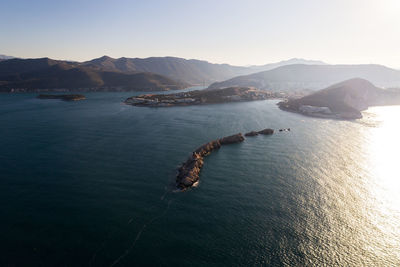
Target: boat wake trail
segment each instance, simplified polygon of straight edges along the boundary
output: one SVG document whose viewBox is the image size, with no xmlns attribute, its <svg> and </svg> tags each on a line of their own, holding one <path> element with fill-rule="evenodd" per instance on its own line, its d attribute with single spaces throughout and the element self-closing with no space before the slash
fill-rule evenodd
<svg viewBox="0 0 400 267">
<path fill-rule="evenodd" d="M 115 266 L 116 265 L 124 258 L 130 253 L 135 246 L 137 242 L 140 238 L 141 234 L 145 231 L 145 229 L 155 221 L 161 218 L 166 215 L 173 201 L 174 200 L 169 200 L 167 205 L 163 212 L 159 215 L 156 216 L 151 219 L 146 223 L 145 223 L 137 234 L 130 247 L 126 249 L 124 253 L 117 258 L 110 266 L 111 267 Z M 164 199 L 168 192 L 167 192 L 160 198 Z"/>
<path fill-rule="evenodd" d="M 138 240 L 140 239 L 141 235 L 149 225 L 150 225 L 155 221 L 161 218 L 166 215 L 173 201 L 174 200 L 169 200 L 166 207 L 165 207 L 160 215 L 155 216 L 142 226 L 134 239 L 128 249 L 124 250 L 126 251 L 114 261 L 112 263 L 110 266 L 114 266 L 116 265 L 124 258 L 130 253 L 135 246 Z M 93 262 L 94 263 L 99 252 L 105 248 L 106 244 L 106 240 L 104 240 L 101 244 L 101 245 L 94 253 L 89 263 L 89 266 L 93 266 Z M 169 186 L 166 186 L 164 192 L 161 196 L 159 200 L 164 201 L 168 194 L 172 192 L 173 192 Z M 134 220 L 133 216 L 128 220 L 127 225 L 130 225 Z M 118 230 L 114 230 L 111 234 L 112 235 Z"/>
</svg>

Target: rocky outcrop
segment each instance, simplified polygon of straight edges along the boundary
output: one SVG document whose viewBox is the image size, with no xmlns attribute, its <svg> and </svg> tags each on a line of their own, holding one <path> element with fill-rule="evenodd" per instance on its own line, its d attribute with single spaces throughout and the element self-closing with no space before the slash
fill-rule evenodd
<svg viewBox="0 0 400 267">
<path fill-rule="evenodd" d="M 221 138 L 207 143 L 202 145 L 192 152 L 191 156 L 178 168 L 178 172 L 176 178 L 176 185 L 178 189 L 184 190 L 191 187 L 196 184 L 199 180 L 199 175 L 202 167 L 204 163 L 204 157 L 208 155 L 212 152 L 218 149 L 224 145 L 228 145 L 242 142 L 245 140 L 244 136 L 240 133 L 237 134 Z M 269 128 L 259 131 L 252 131 L 245 134 L 245 136 L 255 136 L 261 134 L 266 135 L 270 135 L 274 133 L 274 130 Z M 290 127 L 284 130 L 290 131 Z"/>
<path fill-rule="evenodd" d="M 178 169 L 177 182 L 177 187 L 181 189 L 184 189 L 190 187 L 195 183 L 198 181 L 199 177 L 200 170 L 204 164 L 203 157 L 198 154 L 194 153 L 193 153 L 191 157 L 188 158 L 186 162 L 182 164 L 182 166 Z"/>
<path fill-rule="evenodd" d="M 221 142 L 220 144 L 219 140 L 215 140 L 205 144 L 196 149 L 193 153 L 201 156 L 202 157 L 206 156 L 212 152 L 213 150 L 218 149 L 221 147 Z"/>
<path fill-rule="evenodd" d="M 65 101 L 77 101 L 86 99 L 84 95 L 78 94 L 59 95 L 51 95 L 45 94 L 41 94 L 37 96 L 37 98 L 42 99 L 59 99 Z"/>
<path fill-rule="evenodd" d="M 274 132 L 274 130 L 272 129 L 266 128 L 266 129 L 259 131 L 258 134 L 268 135 L 272 135 Z"/>
<path fill-rule="evenodd" d="M 244 138 L 242 134 L 240 133 L 233 135 L 219 139 L 218 141 L 219 141 L 221 145 L 225 145 L 230 144 L 239 143 L 244 141 Z"/>
<path fill-rule="evenodd" d="M 176 184 L 179 189 L 184 190 L 194 185 L 199 179 L 199 174 L 202 167 L 204 163 L 204 157 L 208 155 L 213 151 L 220 148 L 222 144 L 225 145 L 243 142 L 244 138 L 242 134 L 238 132 L 238 134 L 233 135 L 216 140 L 204 144 L 191 153 L 193 154 L 182 164 L 182 166 L 178 169 L 178 173 L 176 179 Z"/>
<path fill-rule="evenodd" d="M 287 128 L 283 129 L 279 129 L 279 132 L 285 132 L 290 131 L 290 128 Z"/>
<path fill-rule="evenodd" d="M 248 137 L 256 136 L 260 134 L 265 135 L 271 135 L 275 132 L 273 131 L 275 130 L 267 128 L 262 130 L 257 132 L 258 131 L 252 131 L 245 134 L 246 137 L 250 136 Z"/>
<path fill-rule="evenodd" d="M 247 133 L 244 135 L 247 137 L 257 136 L 259 133 L 255 131 L 252 131 Z"/>
</svg>

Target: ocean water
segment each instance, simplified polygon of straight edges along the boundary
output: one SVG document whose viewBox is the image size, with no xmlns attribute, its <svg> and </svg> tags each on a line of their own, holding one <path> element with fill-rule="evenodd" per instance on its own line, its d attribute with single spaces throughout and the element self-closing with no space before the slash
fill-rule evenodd
<svg viewBox="0 0 400 267">
<path fill-rule="evenodd" d="M 352 122 L 310 118 L 278 110 L 275 100 L 202 106 L 159 108 L 146 108 L 123 105 L 122 101 L 133 93 L 86 93 L 87 100 L 76 102 L 36 99 L 34 94 L 0 94 L 0 266 L 400 266 L 400 197 L 399 130 L 400 106 L 372 108 L 364 113 L 364 119 Z M 207 141 L 235 133 L 268 128 L 288 128 L 292 131 L 248 138 L 242 143 L 224 147 L 206 158 L 198 187 L 185 192 L 174 192 L 173 185 L 177 168 L 195 148 Z"/>
</svg>

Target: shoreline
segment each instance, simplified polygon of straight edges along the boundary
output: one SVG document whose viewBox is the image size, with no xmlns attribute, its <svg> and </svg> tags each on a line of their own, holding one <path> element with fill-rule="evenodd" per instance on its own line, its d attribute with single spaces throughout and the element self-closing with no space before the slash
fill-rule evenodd
<svg viewBox="0 0 400 267">
<path fill-rule="evenodd" d="M 182 92 L 171 94 L 144 94 L 127 98 L 124 102 L 126 104 L 141 107 L 161 107 L 184 106 L 227 103 L 234 102 L 243 102 L 273 99 L 282 98 L 279 94 L 268 91 L 264 91 L 249 87 L 231 87 L 217 90 L 210 90 L 206 89 L 202 90 L 197 90 Z"/>
<path fill-rule="evenodd" d="M 284 104 L 288 103 L 283 101 L 278 103 L 277 104 L 280 110 L 297 114 L 307 117 L 318 118 L 323 119 L 342 120 L 349 121 L 353 121 L 358 119 L 362 119 L 363 117 L 360 111 L 360 115 L 358 114 L 350 114 L 350 116 L 343 115 L 335 113 L 330 114 L 316 113 L 308 113 L 302 112 L 293 108 L 284 107 L 283 104 Z"/>
<path fill-rule="evenodd" d="M 198 106 L 218 105 L 236 103 L 256 102 L 258 102 L 272 100 L 279 100 L 281 99 L 274 98 L 271 98 L 267 99 L 254 100 L 242 101 L 233 101 L 229 102 L 213 103 L 205 103 L 187 104 L 168 105 L 163 106 L 157 105 L 134 105 L 127 103 L 124 101 L 121 103 L 123 104 L 131 106 L 149 108 L 166 108 L 179 107 Z"/>
</svg>

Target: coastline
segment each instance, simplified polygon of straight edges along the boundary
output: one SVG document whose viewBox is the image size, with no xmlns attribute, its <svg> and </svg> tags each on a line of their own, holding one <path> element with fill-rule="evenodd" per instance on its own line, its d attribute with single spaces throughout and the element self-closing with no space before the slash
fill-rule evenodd
<svg viewBox="0 0 400 267">
<path fill-rule="evenodd" d="M 353 113 L 354 114 L 347 113 L 349 114 L 340 114 L 336 113 L 328 114 L 313 112 L 315 113 L 308 113 L 302 112 L 297 109 L 286 107 L 282 104 L 287 104 L 287 102 L 282 101 L 278 103 L 277 104 L 280 110 L 293 113 L 308 117 L 324 119 L 343 120 L 351 121 L 359 119 L 363 118 L 362 117 L 362 115 L 360 111 L 359 114 Z"/>
<path fill-rule="evenodd" d="M 211 90 L 207 89 L 203 90 L 198 90 L 183 92 L 172 94 L 146 94 L 127 98 L 124 102 L 124 104 L 142 107 L 161 107 L 184 106 L 227 103 L 234 102 L 239 102 L 254 101 L 281 98 L 281 96 L 276 93 L 268 91 L 264 91 L 249 87 L 231 87 L 223 89 Z"/>
</svg>

